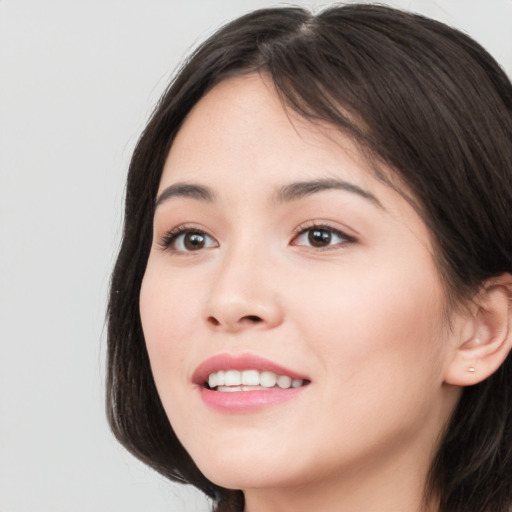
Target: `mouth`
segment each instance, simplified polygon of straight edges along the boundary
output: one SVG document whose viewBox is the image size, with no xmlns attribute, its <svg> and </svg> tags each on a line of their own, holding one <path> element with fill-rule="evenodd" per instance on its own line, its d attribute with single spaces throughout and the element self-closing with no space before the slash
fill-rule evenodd
<svg viewBox="0 0 512 512">
<path fill-rule="evenodd" d="M 289 375 L 283 374 L 280 375 L 271 371 L 260 371 L 256 369 L 238 370 L 230 369 L 228 370 L 220 370 L 209 374 L 207 382 L 202 385 L 208 389 L 220 392 L 242 392 L 275 389 L 283 389 L 298 388 L 310 382 L 299 378 L 294 378 Z"/>
<path fill-rule="evenodd" d="M 203 362 L 195 371 L 192 380 L 197 386 L 204 402 L 215 409 L 225 412 L 247 412 L 289 400 L 302 393 L 312 381 L 307 377 L 264 358 L 248 354 L 219 354 Z"/>
</svg>

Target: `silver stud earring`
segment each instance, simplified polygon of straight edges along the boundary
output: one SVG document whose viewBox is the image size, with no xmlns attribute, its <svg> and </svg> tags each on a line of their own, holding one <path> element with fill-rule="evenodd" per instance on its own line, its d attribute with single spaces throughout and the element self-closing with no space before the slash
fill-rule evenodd
<svg viewBox="0 0 512 512">
<path fill-rule="evenodd" d="M 473 373 L 476 371 L 474 367 L 469 367 L 467 370 L 468 372 Z"/>
</svg>

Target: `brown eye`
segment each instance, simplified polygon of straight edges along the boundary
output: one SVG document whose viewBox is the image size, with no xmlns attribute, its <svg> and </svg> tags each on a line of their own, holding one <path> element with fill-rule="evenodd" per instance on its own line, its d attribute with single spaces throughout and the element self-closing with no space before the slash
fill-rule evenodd
<svg viewBox="0 0 512 512">
<path fill-rule="evenodd" d="M 330 245 L 332 238 L 332 232 L 325 229 L 320 229 L 317 228 L 309 230 L 308 234 L 308 238 L 309 244 L 313 247 L 324 247 Z"/>
<path fill-rule="evenodd" d="M 353 237 L 349 236 L 338 230 L 331 228 L 328 226 L 314 226 L 301 230 L 300 232 L 292 242 L 292 245 L 297 246 L 303 246 L 318 249 L 327 249 L 341 247 L 356 240 Z"/>
<path fill-rule="evenodd" d="M 198 232 L 188 232 L 183 235 L 183 244 L 186 250 L 191 251 L 198 250 L 204 248 L 206 241 L 206 237 L 204 233 Z"/>
<path fill-rule="evenodd" d="M 180 228 L 166 235 L 160 244 L 164 249 L 168 249 L 176 253 L 184 253 L 197 252 L 206 249 L 217 247 L 218 243 L 210 236 L 203 231 Z"/>
</svg>

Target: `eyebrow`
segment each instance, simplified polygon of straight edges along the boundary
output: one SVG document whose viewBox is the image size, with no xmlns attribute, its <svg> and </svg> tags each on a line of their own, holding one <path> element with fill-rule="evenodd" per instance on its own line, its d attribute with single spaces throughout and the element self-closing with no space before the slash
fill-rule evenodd
<svg viewBox="0 0 512 512">
<path fill-rule="evenodd" d="M 291 183 L 279 188 L 273 199 L 278 203 L 294 201 L 323 191 L 332 190 L 343 190 L 357 195 L 369 201 L 379 208 L 385 210 L 382 204 L 377 197 L 355 184 L 339 179 L 331 178 Z M 202 185 L 179 182 L 169 186 L 158 196 L 155 202 L 155 209 L 164 202 L 174 197 L 182 197 L 195 199 L 210 202 L 215 201 L 215 194 L 212 189 L 206 186 Z"/>
<path fill-rule="evenodd" d="M 213 202 L 215 198 L 214 192 L 208 187 L 201 185 L 185 183 L 176 183 L 163 190 L 161 194 L 157 198 L 155 202 L 155 209 L 164 202 L 174 197 L 183 197 L 206 201 L 209 202 Z"/>
<path fill-rule="evenodd" d="M 369 201 L 379 208 L 385 210 L 382 204 L 377 197 L 357 185 L 340 179 L 331 178 L 293 183 L 284 186 L 279 189 L 275 197 L 276 202 L 285 202 L 297 200 L 323 191 L 332 190 L 343 190 L 357 195 Z"/>
</svg>

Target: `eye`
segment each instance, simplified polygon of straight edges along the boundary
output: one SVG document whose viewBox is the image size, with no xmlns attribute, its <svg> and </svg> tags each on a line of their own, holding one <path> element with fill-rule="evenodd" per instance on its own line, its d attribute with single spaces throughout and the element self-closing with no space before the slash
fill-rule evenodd
<svg viewBox="0 0 512 512">
<path fill-rule="evenodd" d="M 177 227 L 165 235 L 160 244 L 165 249 L 169 249 L 175 252 L 182 253 L 186 253 L 195 252 L 210 248 L 217 247 L 218 243 L 209 235 L 203 231 L 184 227 Z"/>
<path fill-rule="evenodd" d="M 305 228 L 299 228 L 298 235 L 292 240 L 292 245 L 310 247 L 320 249 L 325 249 L 342 245 L 355 241 L 353 237 L 351 237 L 336 229 L 326 226 L 315 225 Z"/>
</svg>

